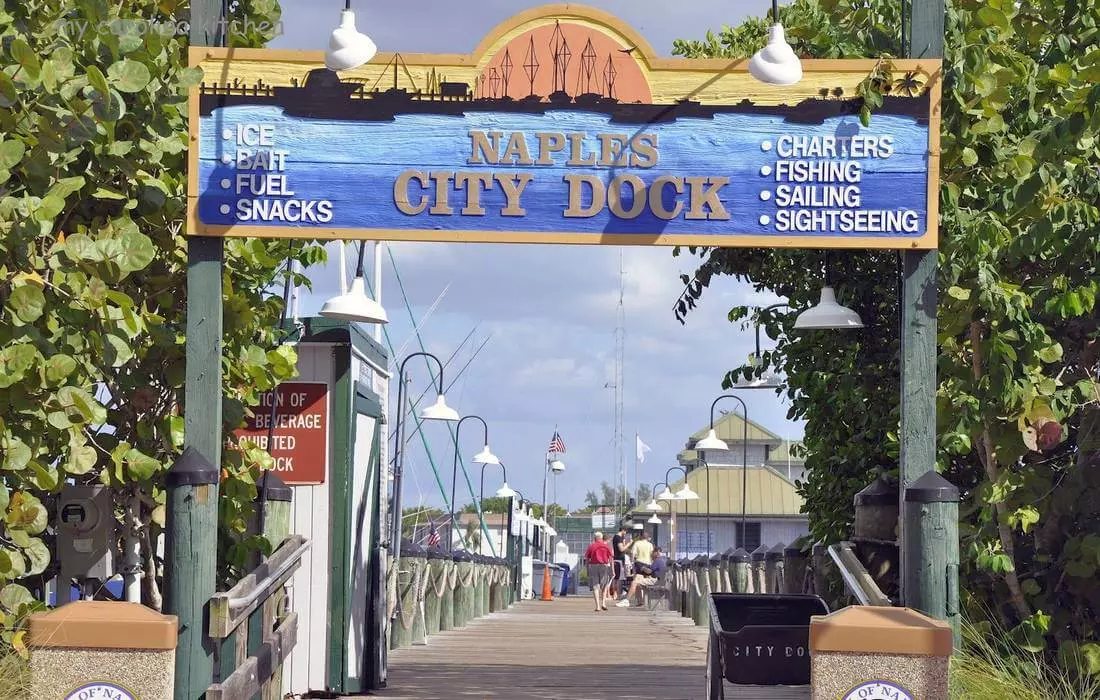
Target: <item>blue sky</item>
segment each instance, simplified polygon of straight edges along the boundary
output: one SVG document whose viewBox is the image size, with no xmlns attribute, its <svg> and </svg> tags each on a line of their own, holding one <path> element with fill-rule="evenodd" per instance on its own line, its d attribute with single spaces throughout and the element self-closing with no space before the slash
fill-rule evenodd
<svg viewBox="0 0 1100 700">
<path fill-rule="evenodd" d="M 489 423 L 491 447 L 508 467 L 509 483 L 530 498 L 540 499 L 544 453 L 556 426 L 565 442 L 567 471 L 557 479 L 557 501 L 577 508 L 601 480 L 614 481 L 613 392 L 604 386 L 613 380 L 616 317 L 618 308 L 620 249 L 625 270 L 624 458 L 633 479 L 635 432 L 652 448 L 639 470 L 640 482 L 659 482 L 690 434 L 707 423 L 710 402 L 720 393 L 724 372 L 743 363 L 754 346 L 754 331 L 727 322 L 728 308 L 739 304 L 764 305 L 776 301 L 728 278 L 717 279 L 685 327 L 674 319 L 672 307 L 682 289 L 678 275 L 695 270 L 693 257 L 673 258 L 671 248 L 560 246 L 516 246 L 430 243 L 388 245 L 407 296 L 408 310 L 388 254 L 384 255 L 383 301 L 392 320 L 387 329 L 393 347 L 403 355 L 420 349 L 412 329 L 435 306 L 420 329 L 425 347 L 446 360 L 473 331 L 446 371 L 448 384 L 462 367 L 470 363 L 447 394 L 448 402 L 464 414 L 479 414 Z M 525 0 L 421 0 L 415 3 L 372 2 L 354 2 L 360 30 L 370 34 L 382 51 L 469 52 L 500 20 L 539 3 Z M 612 12 L 640 31 L 660 54 L 670 54 L 674 38 L 692 38 L 767 10 L 767 0 L 696 0 L 674 4 L 652 0 L 591 0 L 588 4 Z M 283 33 L 274 48 L 322 49 L 344 3 L 333 0 L 283 0 Z M 406 456 L 405 505 L 442 503 L 427 456 L 417 439 Z M 798 439 L 802 426 L 785 420 L 789 406 L 770 391 L 742 391 L 752 418 L 780 435 Z M 334 253 L 329 267 L 309 271 L 315 290 L 301 297 L 301 314 L 310 316 L 337 290 L 339 275 Z M 434 460 L 449 488 L 452 451 L 447 429 L 437 425 L 426 428 Z M 467 458 L 480 448 L 480 425 L 469 420 L 463 427 L 461 451 Z M 418 396 L 429 380 L 423 365 L 410 362 L 413 394 Z M 499 473 L 486 470 L 487 493 L 499 486 Z M 470 501 L 460 482 L 459 504 Z"/>
</svg>

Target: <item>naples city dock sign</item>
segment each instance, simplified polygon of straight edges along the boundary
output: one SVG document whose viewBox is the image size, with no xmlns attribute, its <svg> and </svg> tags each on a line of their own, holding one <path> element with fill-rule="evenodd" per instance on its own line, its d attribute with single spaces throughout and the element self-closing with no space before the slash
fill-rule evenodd
<svg viewBox="0 0 1100 700">
<path fill-rule="evenodd" d="M 320 52 L 192 48 L 191 60 L 205 75 L 190 97 L 191 131 L 188 232 L 195 235 L 355 239 L 785 247 L 936 248 L 941 62 L 898 60 L 889 62 L 884 101 L 866 126 L 860 121 L 860 84 L 882 64 L 868 60 L 805 60 L 803 81 L 793 86 L 766 86 L 748 75 L 746 60 L 659 58 L 641 36 L 607 13 L 574 5 L 556 5 L 523 12 L 495 28 L 470 55 L 380 54 L 368 65 L 339 75 L 326 69 Z"/>
</svg>

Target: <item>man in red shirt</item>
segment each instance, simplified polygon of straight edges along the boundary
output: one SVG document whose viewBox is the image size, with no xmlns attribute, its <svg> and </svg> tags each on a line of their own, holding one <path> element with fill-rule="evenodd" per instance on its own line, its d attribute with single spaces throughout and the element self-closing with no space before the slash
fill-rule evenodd
<svg viewBox="0 0 1100 700">
<path fill-rule="evenodd" d="M 595 611 L 607 611 L 606 593 L 610 582 L 611 572 L 612 550 L 605 540 L 602 532 L 595 532 L 593 541 L 586 550 L 583 559 L 587 566 L 588 578 L 596 606 Z"/>
</svg>

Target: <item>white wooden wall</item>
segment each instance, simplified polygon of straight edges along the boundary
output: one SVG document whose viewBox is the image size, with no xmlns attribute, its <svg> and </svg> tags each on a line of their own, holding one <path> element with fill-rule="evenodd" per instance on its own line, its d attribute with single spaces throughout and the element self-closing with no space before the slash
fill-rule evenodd
<svg viewBox="0 0 1100 700">
<path fill-rule="evenodd" d="M 293 609 L 298 615 L 298 642 L 290 657 L 290 663 L 284 667 L 284 692 L 300 694 L 313 690 L 326 690 L 328 634 L 329 586 L 331 569 L 329 560 L 330 544 L 330 498 L 327 477 L 330 466 L 326 463 L 326 483 L 318 486 L 294 486 L 290 529 L 291 533 L 303 535 L 313 544 L 303 557 L 302 565 L 288 583 Z M 335 408 L 332 395 L 334 370 L 332 348 L 298 345 L 298 380 L 329 383 L 328 426 L 329 459 L 331 459 L 331 432 Z"/>
</svg>

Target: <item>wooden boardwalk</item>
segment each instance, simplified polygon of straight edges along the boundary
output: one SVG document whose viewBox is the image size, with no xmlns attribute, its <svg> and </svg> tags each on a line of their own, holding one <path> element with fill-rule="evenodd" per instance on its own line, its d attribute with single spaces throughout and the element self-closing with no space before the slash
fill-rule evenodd
<svg viewBox="0 0 1100 700">
<path fill-rule="evenodd" d="M 705 697 L 706 628 L 698 627 L 677 613 L 617 608 L 596 614 L 591 597 L 570 596 L 549 602 L 527 601 L 516 603 L 511 609 L 476 620 L 463 629 L 441 633 L 428 639 L 428 645 L 391 651 L 388 688 L 373 695 L 394 700 L 449 700 L 460 698 L 515 700 L 701 700 Z"/>
</svg>

